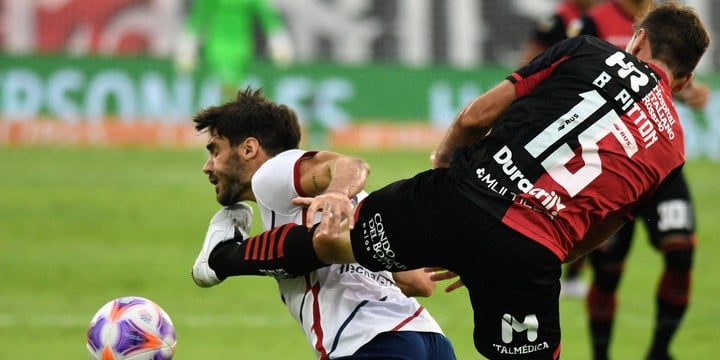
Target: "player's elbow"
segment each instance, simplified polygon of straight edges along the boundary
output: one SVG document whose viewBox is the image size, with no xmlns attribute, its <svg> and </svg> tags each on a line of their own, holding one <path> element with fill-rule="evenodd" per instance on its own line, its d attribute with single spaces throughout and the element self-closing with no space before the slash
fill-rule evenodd
<svg viewBox="0 0 720 360">
<path fill-rule="evenodd" d="M 370 173 L 371 168 L 369 164 L 365 160 L 358 158 L 352 158 L 352 160 L 355 164 L 357 169 L 358 169 L 358 176 L 361 180 L 364 185 L 366 181 L 366 180 Z"/>
</svg>

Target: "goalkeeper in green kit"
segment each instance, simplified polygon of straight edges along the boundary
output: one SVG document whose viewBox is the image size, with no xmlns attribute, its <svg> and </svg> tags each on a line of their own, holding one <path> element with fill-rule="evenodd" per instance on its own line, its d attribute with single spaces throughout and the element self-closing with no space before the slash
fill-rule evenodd
<svg viewBox="0 0 720 360">
<path fill-rule="evenodd" d="M 290 64 L 294 57 L 291 43 L 281 17 L 270 0 L 196 0 L 191 2 L 184 31 L 181 35 L 176 49 L 175 64 L 178 71 L 190 72 L 196 69 L 198 55 L 201 56 L 202 65 L 223 84 L 223 97 L 232 96 L 245 78 L 250 64 L 255 54 L 255 38 L 253 33 L 255 21 L 259 24 L 267 39 L 267 53 L 277 66 L 284 66 Z"/>
</svg>

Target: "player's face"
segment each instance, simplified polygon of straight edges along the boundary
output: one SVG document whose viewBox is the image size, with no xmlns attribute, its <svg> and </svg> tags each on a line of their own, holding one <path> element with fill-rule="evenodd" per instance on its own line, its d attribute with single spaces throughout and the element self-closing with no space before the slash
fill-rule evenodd
<svg viewBox="0 0 720 360">
<path fill-rule="evenodd" d="M 231 205 L 244 200 L 248 200 L 251 193 L 251 186 L 248 166 L 243 158 L 237 153 L 237 147 L 232 147 L 227 139 L 214 136 L 210 138 L 207 147 L 209 156 L 203 168 L 203 172 L 208 175 L 209 180 L 215 187 L 217 201 L 224 206 Z"/>
</svg>

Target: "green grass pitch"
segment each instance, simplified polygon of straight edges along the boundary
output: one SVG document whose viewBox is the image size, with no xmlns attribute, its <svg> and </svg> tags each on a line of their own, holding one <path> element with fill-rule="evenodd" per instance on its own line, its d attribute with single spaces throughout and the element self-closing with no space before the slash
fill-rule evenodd
<svg viewBox="0 0 720 360">
<path fill-rule="evenodd" d="M 90 318 L 100 306 L 112 298 L 128 295 L 144 296 L 157 302 L 172 316 L 178 336 L 177 359 L 314 359 L 299 327 L 283 308 L 273 279 L 254 277 L 232 279 L 214 289 L 197 289 L 187 274 L 201 244 L 209 219 L 217 208 L 213 190 L 200 170 L 206 158 L 204 150 L 60 148 L 4 148 L 0 152 L 0 360 L 86 359 L 85 334 Z M 716 260 L 720 250 L 720 193 L 716 189 L 720 165 L 700 159 L 686 165 L 698 211 L 698 245 L 691 306 L 672 349 L 678 359 L 705 359 L 715 357 L 716 316 L 720 313 L 720 263 Z M 647 347 L 654 309 L 653 296 L 661 262 L 640 233 L 633 246 L 619 297 L 619 307 L 611 353 L 617 359 L 641 359 Z M 471 311 L 464 289 L 446 295 L 443 283 L 433 297 L 421 300 L 439 322 L 453 342 L 459 359 L 478 359 L 471 342 Z M 429 167 L 427 152 L 353 153 L 367 159 L 373 168 L 369 183 L 369 190 Z M 562 300 L 563 359 L 589 359 L 588 335 L 583 302 L 576 300 Z"/>
</svg>

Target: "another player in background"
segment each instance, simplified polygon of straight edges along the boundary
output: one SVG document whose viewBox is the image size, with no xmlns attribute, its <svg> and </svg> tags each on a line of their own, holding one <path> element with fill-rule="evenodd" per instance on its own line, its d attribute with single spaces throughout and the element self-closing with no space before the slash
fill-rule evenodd
<svg viewBox="0 0 720 360">
<path fill-rule="evenodd" d="M 695 227 L 694 206 L 685 176 L 681 174 L 655 196 L 653 200 L 640 214 L 649 233 L 649 240 L 653 247 L 661 252 L 664 258 L 664 268 L 660 278 L 656 295 L 656 311 L 653 338 L 647 354 L 647 359 L 669 359 L 670 342 L 681 323 L 689 303 L 693 253 L 695 248 Z M 608 359 L 613 322 L 616 311 L 616 295 L 637 220 L 626 225 L 601 248 L 590 255 L 594 275 L 587 300 L 594 359 L 599 360 Z M 612 0 L 594 7 L 581 19 L 579 33 L 596 36 L 623 49 L 629 43 L 633 35 L 633 19 L 648 11 L 652 4 L 652 0 Z M 676 98 L 696 109 L 704 107 L 708 99 L 709 88 L 694 81 L 685 90 L 675 93 Z"/>
<path fill-rule="evenodd" d="M 571 24 L 575 21 L 597 2 L 594 0 L 561 0 L 555 9 L 552 15 L 539 21 L 535 26 L 531 38 L 527 43 L 521 55 L 519 63 L 522 67 L 540 53 L 563 40 L 578 34 L 568 34 Z"/>
<path fill-rule="evenodd" d="M 577 22 L 586 11 L 596 4 L 597 0 L 562 0 L 557 6 L 553 14 L 549 17 L 538 22 L 534 29 L 531 37 L 524 49 L 519 62 L 520 66 L 524 66 L 540 53 L 567 38 L 577 36 Z M 561 282 L 560 297 L 585 298 L 588 290 L 588 285 L 581 277 L 581 271 L 585 262 L 585 257 L 582 257 L 572 263 L 565 265 Z"/>
<path fill-rule="evenodd" d="M 203 110 L 194 117 L 196 129 L 210 134 L 207 146 L 209 157 L 202 170 L 215 186 L 218 202 L 227 207 L 220 210 L 208 232 L 208 236 L 219 236 L 226 230 L 232 238 L 234 230 L 230 221 L 233 217 L 247 228 L 253 212 L 242 201 L 255 201 L 259 207 L 265 231 L 284 224 L 305 224 L 305 210 L 290 201 L 297 196 L 313 196 L 327 192 L 342 192 L 353 199 L 366 195 L 362 190 L 369 169 L 364 161 L 326 151 L 306 151 L 298 149 L 301 135 L 297 117 L 291 109 L 276 104 L 262 95 L 261 91 L 248 89 L 238 93 L 233 101 Z M 410 296 L 431 296 L 436 285 L 422 269 L 395 273 L 384 271 L 373 272 L 355 263 L 328 266 L 298 277 L 288 277 L 286 273 L 275 272 L 283 302 L 302 328 L 318 359 L 418 359 L 434 360 L 455 359 L 453 347 L 429 312 Z M 275 256 L 269 242 L 263 242 L 250 250 L 268 258 Z M 203 262 L 202 252 L 193 269 L 193 275 L 209 270 Z M 216 283 L 203 281 L 201 277 L 193 277 L 199 286 L 211 286 Z"/>
<path fill-rule="evenodd" d="M 184 31 L 179 34 L 175 61 L 177 69 L 182 72 L 190 72 L 196 68 L 198 55 L 200 53 L 203 66 L 222 83 L 223 98 L 227 99 L 232 98 L 247 76 L 248 68 L 256 54 L 254 30 L 254 23 L 259 23 L 267 39 L 267 53 L 277 66 L 289 65 L 294 60 L 294 52 L 291 40 L 284 26 L 283 19 L 274 7 L 271 0 L 192 0 Z"/>
<path fill-rule="evenodd" d="M 559 282 L 562 261 L 571 261 L 602 244 L 639 210 L 665 182 L 677 174 L 685 161 L 683 131 L 672 101 L 672 92 L 682 89 L 692 78 L 692 72 L 709 45 L 708 33 L 695 11 L 675 3 L 665 3 L 639 21 L 626 53 L 594 37 L 582 36 L 559 43 L 466 106 L 456 118 L 435 153 L 434 168 L 371 192 L 352 212 L 347 188 L 293 201 L 307 206 L 308 227 L 321 211 L 321 221 L 310 233 L 306 226 L 283 226 L 247 239 L 228 234 L 225 241 L 214 239 L 205 243 L 200 263 L 216 278 L 205 277 L 203 281 L 216 282 L 229 276 L 285 272 L 298 275 L 332 263 L 357 262 L 371 269 L 396 271 L 425 267 L 441 267 L 459 274 L 470 295 L 474 314 L 474 339 L 477 350 L 490 359 L 556 359 L 560 357 Z M 251 250 L 266 243 L 277 255 L 269 260 Z"/>
</svg>

